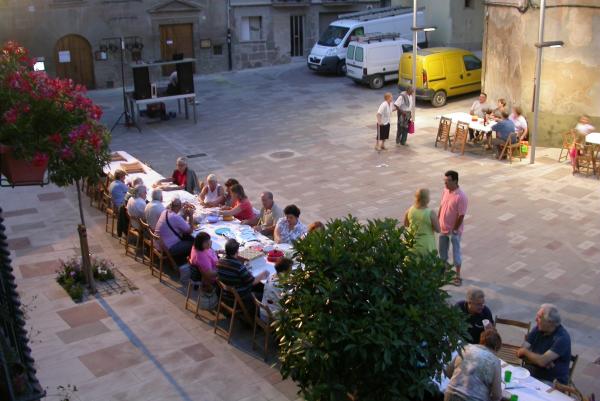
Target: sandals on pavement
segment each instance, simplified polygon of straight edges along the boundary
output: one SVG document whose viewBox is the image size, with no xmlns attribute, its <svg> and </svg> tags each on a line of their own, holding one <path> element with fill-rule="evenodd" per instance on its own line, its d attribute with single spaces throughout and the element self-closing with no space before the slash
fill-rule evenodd
<svg viewBox="0 0 600 401">
<path fill-rule="evenodd" d="M 456 277 L 453 282 L 453 285 L 458 287 L 462 285 L 462 279 L 460 277 Z"/>
</svg>

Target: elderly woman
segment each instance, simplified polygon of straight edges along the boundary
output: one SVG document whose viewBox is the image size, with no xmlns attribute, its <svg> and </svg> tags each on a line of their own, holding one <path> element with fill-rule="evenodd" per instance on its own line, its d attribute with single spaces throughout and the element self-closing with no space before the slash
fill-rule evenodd
<svg viewBox="0 0 600 401">
<path fill-rule="evenodd" d="M 219 184 L 215 175 L 211 174 L 206 177 L 206 185 L 202 189 L 199 195 L 199 199 L 202 205 L 206 207 L 214 207 L 219 206 L 223 204 L 225 200 L 225 193 L 223 187 Z"/>
<path fill-rule="evenodd" d="M 176 162 L 176 168 L 173 172 L 171 177 L 161 179 L 154 184 L 153 187 L 157 187 L 161 184 L 168 183 L 172 183 L 177 186 L 167 186 L 163 187 L 163 190 L 185 190 L 194 194 L 200 192 L 201 186 L 195 172 L 188 168 L 187 157 L 179 157 Z"/>
<path fill-rule="evenodd" d="M 274 233 L 274 239 L 276 243 L 292 243 L 307 233 L 307 227 L 299 221 L 300 209 L 295 205 L 289 205 L 284 208 L 284 213 L 285 217 L 282 217 L 277 223 Z"/>
<path fill-rule="evenodd" d="M 502 399 L 501 378 L 501 361 L 495 354 L 501 347 L 502 341 L 500 336 L 495 329 L 491 328 L 484 331 L 481 335 L 479 344 L 467 344 L 445 369 L 446 376 L 451 378 L 444 397 L 444 401 L 498 401 Z"/>
<path fill-rule="evenodd" d="M 509 118 L 515 125 L 515 131 L 519 139 L 523 141 L 528 140 L 528 126 L 527 121 L 522 114 L 522 110 L 519 106 L 515 106 L 512 108 L 512 112 Z"/>
<path fill-rule="evenodd" d="M 406 211 L 404 219 L 404 226 L 407 227 L 414 236 L 414 251 L 419 255 L 424 256 L 437 251 L 434 232 L 440 233 L 440 228 L 438 218 L 436 212 L 428 207 L 430 196 L 428 189 L 420 188 L 415 193 L 415 203 Z"/>
<path fill-rule="evenodd" d="M 251 220 L 255 217 L 253 208 L 250 201 L 246 195 L 243 188 L 240 184 L 236 184 L 232 186 L 230 190 L 233 203 L 230 209 L 225 208 L 220 211 L 223 216 L 233 216 L 237 219 L 241 221 L 247 220 Z"/>
</svg>

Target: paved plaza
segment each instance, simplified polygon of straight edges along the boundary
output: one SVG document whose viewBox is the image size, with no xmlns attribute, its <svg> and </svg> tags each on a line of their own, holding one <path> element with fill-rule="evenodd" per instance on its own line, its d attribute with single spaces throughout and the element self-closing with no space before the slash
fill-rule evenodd
<svg viewBox="0 0 600 401">
<path fill-rule="evenodd" d="M 494 315 L 533 322 L 539 304 L 549 302 L 557 305 L 573 341 L 573 353 L 580 356 L 574 380 L 583 391 L 600 393 L 600 233 L 600 181 L 593 177 L 572 176 L 569 164 L 556 162 L 558 150 L 538 148 L 536 165 L 516 159 L 512 164 L 469 150 L 463 156 L 433 147 L 439 114 L 467 110 L 476 95 L 452 99 L 442 110 L 420 103 L 417 108 L 416 134 L 409 137 L 409 147 L 397 147 L 390 141 L 387 152 L 374 152 L 375 114 L 386 90 L 397 94 L 394 84 L 375 91 L 344 78 L 311 74 L 302 62 L 283 66 L 197 77 L 198 125 L 180 116 L 171 121 L 142 123 L 142 133 L 120 126 L 114 130 L 111 149 L 127 151 L 168 177 L 178 156 L 190 155 L 189 164 L 201 177 L 214 172 L 220 179 L 237 178 L 258 208 L 260 191 L 272 191 L 279 206 L 295 203 L 301 210 L 303 223 L 352 215 L 364 220 L 387 217 L 402 218 L 417 188 L 426 187 L 432 191 L 431 207 L 437 208 L 443 187 L 443 173 L 450 168 L 460 172 L 460 185 L 470 199 L 463 239 L 463 286 L 448 288 L 458 300 L 469 285 L 481 286 Z M 232 346 L 213 334 L 211 325 L 187 312 L 177 283 L 160 284 L 144 265 L 124 255 L 124 248 L 104 230 L 104 215 L 84 202 L 92 254 L 110 258 L 137 289 L 75 305 L 54 280 L 58 260 L 76 254 L 78 213 L 75 191 L 48 186 L 43 188 L 2 189 L 2 206 L 20 293 L 27 310 L 32 349 L 42 385 L 53 395 L 58 385 L 77 384 L 79 399 L 87 401 L 182 400 L 295 400 L 296 385 L 280 378 L 272 355 L 268 364 L 248 346 L 249 329 L 241 328 Z M 103 121 L 110 127 L 122 110 L 121 90 L 106 90 L 89 93 L 105 110 Z M 177 111 L 177 104 L 167 104 L 168 111 Z"/>
</svg>

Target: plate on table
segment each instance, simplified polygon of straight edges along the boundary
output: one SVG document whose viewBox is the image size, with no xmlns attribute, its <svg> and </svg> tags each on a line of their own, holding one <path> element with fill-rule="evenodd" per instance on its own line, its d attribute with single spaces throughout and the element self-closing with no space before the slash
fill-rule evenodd
<svg viewBox="0 0 600 401">
<path fill-rule="evenodd" d="M 215 230 L 215 234 L 220 235 L 226 237 L 233 237 L 233 233 L 229 228 L 225 227 L 220 227 L 222 228 L 218 228 Z"/>
<path fill-rule="evenodd" d="M 518 379 L 522 380 L 528 378 L 530 375 L 530 371 L 525 368 L 517 366 L 513 366 L 509 369 L 512 373 L 512 378 Z"/>
</svg>

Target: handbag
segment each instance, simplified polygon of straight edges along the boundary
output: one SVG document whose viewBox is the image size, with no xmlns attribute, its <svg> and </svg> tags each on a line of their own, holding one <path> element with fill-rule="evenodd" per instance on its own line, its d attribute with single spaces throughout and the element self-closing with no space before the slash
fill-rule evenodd
<svg viewBox="0 0 600 401">
<path fill-rule="evenodd" d="M 410 120 L 408 124 L 408 132 L 409 134 L 413 134 L 415 133 L 415 129 L 414 122 L 413 120 Z"/>
</svg>

